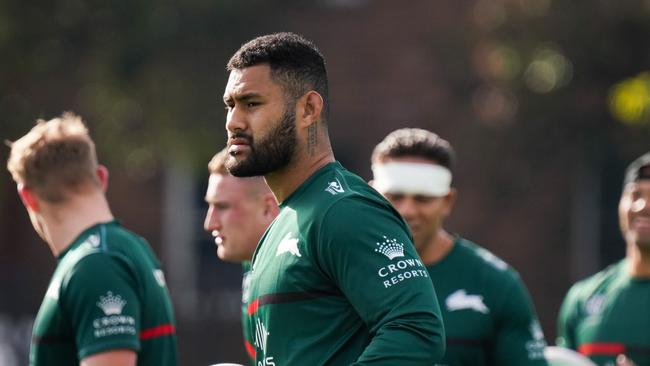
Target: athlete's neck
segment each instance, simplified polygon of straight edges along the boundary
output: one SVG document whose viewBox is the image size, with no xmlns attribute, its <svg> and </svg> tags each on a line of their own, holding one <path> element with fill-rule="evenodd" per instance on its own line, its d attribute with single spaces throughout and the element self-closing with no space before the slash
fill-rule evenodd
<svg viewBox="0 0 650 366">
<path fill-rule="evenodd" d="M 650 250 L 642 250 L 636 245 L 632 243 L 628 243 L 627 248 L 627 253 L 628 263 L 630 274 L 633 278 L 637 278 L 650 279 Z"/>
<path fill-rule="evenodd" d="M 109 222 L 114 219 L 107 201 L 103 193 L 99 191 L 75 196 L 71 198 L 64 203 L 56 204 L 45 204 L 41 213 L 44 235 L 47 242 L 55 257 L 67 249 L 78 236 L 85 230 L 95 224 Z"/>
<path fill-rule="evenodd" d="M 418 252 L 424 264 L 429 265 L 435 264 L 441 260 L 450 252 L 454 245 L 454 237 L 441 228 L 433 238 L 427 243 L 422 246 Z"/>
<path fill-rule="evenodd" d="M 284 168 L 265 175 L 265 179 L 269 187 L 275 196 L 279 204 L 281 203 L 303 183 L 317 171 L 324 166 L 335 161 L 331 148 L 328 148 L 311 155 L 304 153 L 297 153 L 293 161 Z"/>
</svg>

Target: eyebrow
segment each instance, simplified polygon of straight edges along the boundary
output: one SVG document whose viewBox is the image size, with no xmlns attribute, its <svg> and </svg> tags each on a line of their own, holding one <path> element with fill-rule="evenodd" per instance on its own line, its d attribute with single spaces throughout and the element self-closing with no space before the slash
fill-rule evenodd
<svg viewBox="0 0 650 366">
<path fill-rule="evenodd" d="M 254 92 L 250 92 L 244 94 L 232 96 L 233 95 L 228 95 L 223 97 L 224 103 L 226 103 L 236 101 L 243 103 L 244 103 L 251 100 L 252 99 L 260 98 L 263 96 L 259 93 Z"/>
</svg>

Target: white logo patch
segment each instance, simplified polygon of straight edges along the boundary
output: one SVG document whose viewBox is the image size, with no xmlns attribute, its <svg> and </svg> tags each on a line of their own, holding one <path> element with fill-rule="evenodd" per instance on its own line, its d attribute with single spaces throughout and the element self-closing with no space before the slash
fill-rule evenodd
<svg viewBox="0 0 650 366">
<path fill-rule="evenodd" d="M 164 287 L 166 286 L 166 282 L 165 278 L 164 273 L 161 269 L 156 269 L 152 271 L 155 279 L 159 286 Z"/>
<path fill-rule="evenodd" d="M 51 283 L 48 288 L 46 293 L 45 296 L 54 300 L 58 300 L 59 298 L 59 292 L 61 283 L 58 279 L 57 281 Z"/>
<path fill-rule="evenodd" d="M 269 333 L 264 325 L 259 318 L 256 318 L 255 337 L 254 341 L 254 345 L 260 349 L 265 353 L 266 353 L 267 338 L 270 333 Z"/>
<path fill-rule="evenodd" d="M 385 236 L 383 236 L 384 240 L 382 243 L 378 242 L 375 244 L 379 247 L 374 250 L 384 255 L 391 260 L 400 257 L 404 257 L 404 252 L 403 248 L 405 246 L 401 243 L 398 243 L 396 239 L 389 239 Z"/>
<path fill-rule="evenodd" d="M 344 193 L 345 192 L 342 186 L 337 178 L 335 178 L 335 181 L 329 182 L 329 186 L 324 190 L 333 195 L 336 195 L 340 193 Z"/>
<path fill-rule="evenodd" d="M 529 327 L 529 330 L 533 339 L 526 342 L 525 346 L 528 352 L 528 356 L 530 360 L 544 359 L 544 349 L 546 348 L 546 344 L 543 332 L 538 320 L 533 318 Z"/>
<path fill-rule="evenodd" d="M 479 295 L 468 295 L 464 289 L 460 289 L 451 294 L 445 301 L 448 310 L 453 311 L 465 309 L 470 309 L 485 314 L 489 314 L 489 308 L 485 304 L 483 300 L 483 296 Z"/>
<path fill-rule="evenodd" d="M 480 256 L 487 262 L 492 265 L 496 268 L 502 271 L 507 269 L 508 268 L 508 264 L 487 250 L 482 248 L 478 248 L 480 249 L 477 249 L 476 253 Z"/>
<path fill-rule="evenodd" d="M 288 252 L 298 257 L 301 257 L 301 253 L 299 251 L 298 246 L 299 238 L 291 238 L 292 234 L 291 232 L 288 232 L 278 245 L 277 249 L 276 256 L 278 256 L 284 253 Z"/>
<path fill-rule="evenodd" d="M 586 302 L 584 306 L 585 311 L 588 316 L 592 316 L 597 315 L 602 312 L 606 302 L 607 298 L 605 295 L 594 295 L 589 298 Z"/>
<path fill-rule="evenodd" d="M 120 315 L 124 306 L 128 301 L 123 300 L 119 294 L 115 296 L 113 294 L 111 291 L 108 291 L 106 296 L 100 296 L 100 300 L 95 304 L 100 307 L 106 316 L 115 315 Z"/>
</svg>

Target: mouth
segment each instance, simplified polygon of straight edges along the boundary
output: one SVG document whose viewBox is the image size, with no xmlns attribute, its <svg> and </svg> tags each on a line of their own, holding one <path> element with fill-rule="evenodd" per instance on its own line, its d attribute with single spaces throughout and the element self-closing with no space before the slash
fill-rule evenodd
<svg viewBox="0 0 650 366">
<path fill-rule="evenodd" d="M 213 234 L 215 244 L 218 246 L 222 245 L 225 239 L 223 235 L 215 231 L 213 231 L 212 236 Z"/>
<path fill-rule="evenodd" d="M 236 155 L 250 148 L 251 143 L 252 139 L 250 136 L 242 135 L 232 135 L 228 141 L 228 153 L 232 156 Z"/>
</svg>

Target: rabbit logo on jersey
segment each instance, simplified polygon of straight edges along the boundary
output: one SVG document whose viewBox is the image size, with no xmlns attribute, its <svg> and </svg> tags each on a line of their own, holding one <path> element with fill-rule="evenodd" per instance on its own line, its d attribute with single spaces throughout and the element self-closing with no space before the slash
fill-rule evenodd
<svg viewBox="0 0 650 366">
<path fill-rule="evenodd" d="M 257 348 L 261 350 L 263 355 L 261 360 L 257 360 L 256 366 L 275 366 L 274 357 L 267 357 L 266 353 L 267 349 L 267 340 L 269 333 L 266 328 L 266 327 L 259 318 L 256 318 L 254 340 L 254 344 Z"/>
<path fill-rule="evenodd" d="M 419 258 L 405 258 L 404 249 L 404 244 L 399 242 L 394 238 L 389 238 L 386 236 L 382 236 L 383 240 L 376 243 L 376 247 L 375 252 L 380 254 L 389 259 L 391 263 L 378 269 L 377 273 L 384 287 L 388 288 L 410 279 L 420 277 L 429 277 L 426 268 Z"/>
</svg>

